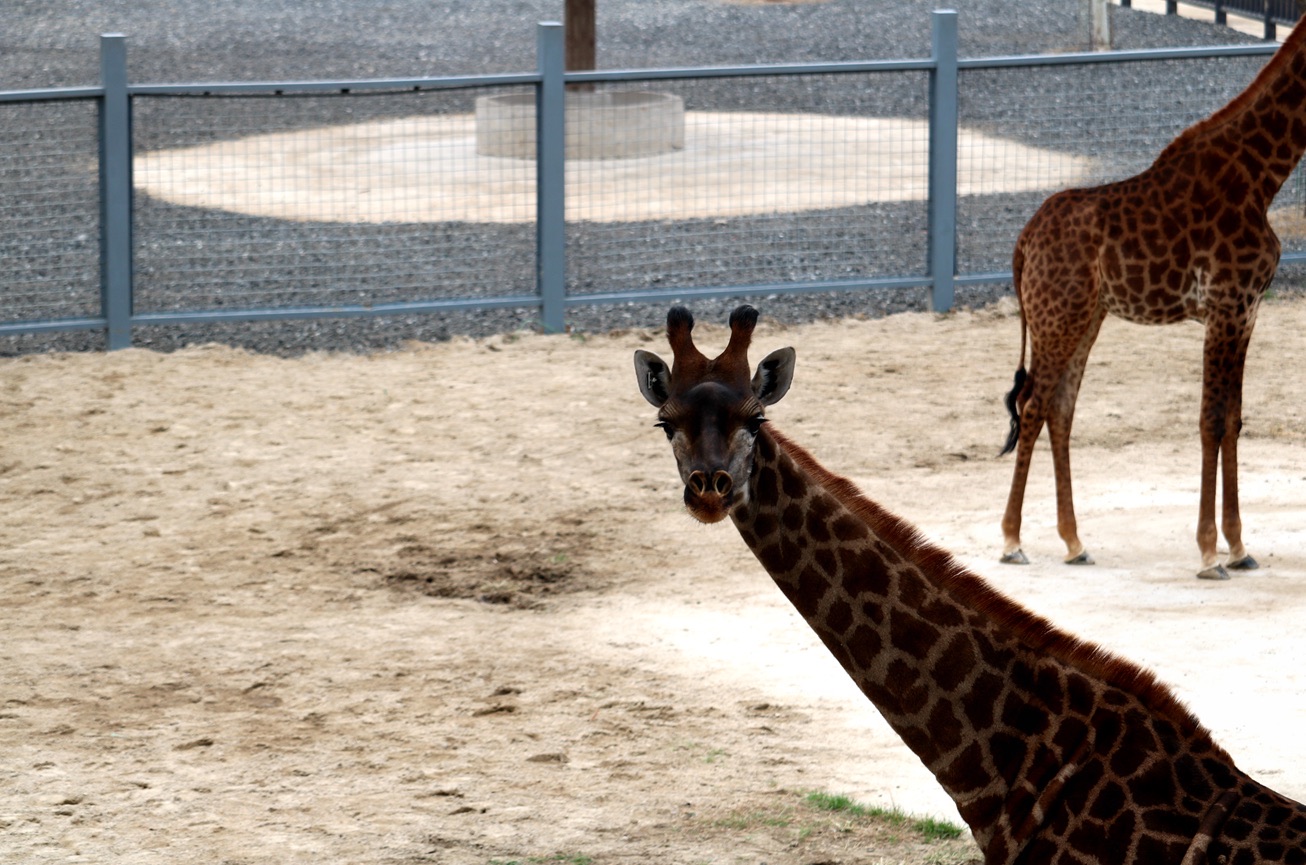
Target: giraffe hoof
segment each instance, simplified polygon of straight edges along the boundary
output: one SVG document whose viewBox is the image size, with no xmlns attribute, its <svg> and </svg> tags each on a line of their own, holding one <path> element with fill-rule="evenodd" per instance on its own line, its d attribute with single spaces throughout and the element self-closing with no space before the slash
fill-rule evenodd
<svg viewBox="0 0 1306 865">
<path fill-rule="evenodd" d="M 1096 563 L 1093 557 L 1085 551 L 1081 551 L 1078 555 L 1065 559 L 1065 564 L 1078 565 L 1091 565 Z"/>
<path fill-rule="evenodd" d="M 1255 570 L 1259 568 L 1258 562 L 1248 554 L 1243 557 L 1235 561 L 1230 561 L 1226 563 L 1226 568 L 1237 570 Z"/>
<path fill-rule="evenodd" d="M 1231 578 L 1224 566 L 1218 564 L 1198 572 L 1197 578 L 1206 580 L 1221 581 L 1226 581 L 1231 579 Z"/>
<path fill-rule="evenodd" d="M 1000 559 L 1000 563 L 1024 565 L 1029 564 L 1029 560 L 1022 550 L 1018 549 L 1011 552 L 1003 554 Z"/>
</svg>

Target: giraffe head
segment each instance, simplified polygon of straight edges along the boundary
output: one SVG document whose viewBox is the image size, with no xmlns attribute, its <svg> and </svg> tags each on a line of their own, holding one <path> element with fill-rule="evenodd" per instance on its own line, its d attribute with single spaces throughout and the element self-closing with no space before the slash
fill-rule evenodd
<svg viewBox="0 0 1306 865">
<path fill-rule="evenodd" d="M 685 307 L 673 307 L 667 317 L 667 335 L 674 356 L 671 368 L 653 352 L 635 351 L 635 364 L 639 387 L 646 399 L 658 409 L 658 424 L 670 441 L 685 488 L 684 499 L 690 514 L 707 524 L 720 521 L 747 496 L 747 482 L 752 466 L 754 442 L 765 420 L 764 407 L 781 400 L 791 384 L 795 359 L 793 348 L 780 348 L 766 356 L 751 375 L 746 352 L 759 314 L 748 305 L 738 307 L 730 316 L 731 335 L 726 349 L 714 359 L 709 359 L 696 348 L 692 340 L 693 317 Z"/>
</svg>

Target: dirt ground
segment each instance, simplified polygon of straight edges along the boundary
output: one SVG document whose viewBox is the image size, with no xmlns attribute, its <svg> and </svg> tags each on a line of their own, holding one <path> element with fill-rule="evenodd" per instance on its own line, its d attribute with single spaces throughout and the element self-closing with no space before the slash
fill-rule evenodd
<svg viewBox="0 0 1306 865">
<path fill-rule="evenodd" d="M 702 527 L 684 513 L 671 454 L 634 382 L 633 349 L 666 350 L 658 332 L 592 337 L 518 335 L 413 347 L 391 354 L 276 359 L 213 346 L 179 352 L 28 356 L 0 363 L 0 789 L 0 862 L 406 863 L 956 863 L 975 855 L 968 841 L 927 843 L 910 831 L 811 809 L 803 796 L 815 790 L 960 822 L 950 804 L 792 612 L 728 523 Z M 1018 321 L 1009 309 L 780 328 L 763 320 L 754 354 L 793 344 L 799 359 L 794 390 L 770 414 L 779 427 L 1012 595 L 1070 629 L 1158 670 L 1248 771 L 1289 795 L 1306 799 L 1306 617 L 1306 339 L 1306 302 L 1282 300 L 1263 307 L 1248 367 L 1241 489 L 1248 547 L 1264 567 L 1218 584 L 1194 580 L 1200 326 L 1147 329 L 1110 320 L 1091 359 L 1074 434 L 1079 515 L 1096 567 L 1061 565 L 1046 449 L 1037 457 L 1026 509 L 1027 568 L 996 563 L 1011 460 L 995 457 L 1008 428 L 1001 400 L 1018 359 Z M 701 324 L 699 344 L 722 346 L 724 331 Z"/>
</svg>

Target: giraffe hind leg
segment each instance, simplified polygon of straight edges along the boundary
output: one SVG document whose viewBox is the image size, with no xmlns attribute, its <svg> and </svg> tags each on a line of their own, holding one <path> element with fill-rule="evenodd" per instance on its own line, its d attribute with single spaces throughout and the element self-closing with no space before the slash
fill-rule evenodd
<svg viewBox="0 0 1306 865">
<path fill-rule="evenodd" d="M 1065 563 L 1075 565 L 1090 565 L 1096 563 L 1080 541 L 1073 503 L 1073 488 L 1070 457 L 1070 441 L 1076 403 L 1088 357 L 1106 315 L 1105 309 L 1100 307 L 1094 311 L 1079 336 L 1073 352 L 1062 363 L 1062 371 L 1055 386 L 1047 415 L 1047 424 L 1054 465 L 1058 518 L 1058 532 L 1067 548 Z"/>
<path fill-rule="evenodd" d="M 1007 564 L 1029 564 L 1029 559 L 1021 548 L 1020 539 L 1021 515 L 1025 489 L 1035 444 L 1045 422 L 1044 400 L 1036 390 L 1020 407 L 1019 420 L 1013 426 L 1018 434 L 1015 463 L 1010 491 L 1002 523 L 1004 538 L 1004 548 L 1000 561 Z"/>
<path fill-rule="evenodd" d="M 1010 416 L 1010 430 L 1008 439 L 998 456 L 1003 456 L 1015 450 L 1019 442 L 1022 422 L 1022 403 L 1028 401 L 1028 394 L 1023 393 L 1028 381 L 1028 373 L 1023 364 L 1016 371 L 1012 388 L 1005 398 L 1005 403 Z M 1005 550 L 1000 559 L 1001 563 L 1022 565 L 1029 564 L 1029 559 L 1020 547 L 1017 539 L 1015 548 Z"/>
</svg>

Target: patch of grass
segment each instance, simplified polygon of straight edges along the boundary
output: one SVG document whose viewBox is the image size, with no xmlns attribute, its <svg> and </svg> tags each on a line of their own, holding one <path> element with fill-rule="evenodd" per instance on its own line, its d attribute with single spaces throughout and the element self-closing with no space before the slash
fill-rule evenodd
<svg viewBox="0 0 1306 865">
<path fill-rule="evenodd" d="M 683 742 L 675 746 L 677 750 L 689 752 L 696 759 L 708 764 L 714 764 L 730 756 L 729 752 L 721 748 L 713 747 L 697 742 Z"/>
<path fill-rule="evenodd" d="M 715 821 L 715 825 L 725 828 L 739 830 L 748 830 L 763 826 L 781 828 L 786 828 L 792 824 L 792 812 L 787 810 L 780 813 L 768 813 L 760 811 L 733 814 Z"/>
<path fill-rule="evenodd" d="M 976 846 L 962 829 L 942 821 L 914 816 L 897 809 L 884 809 L 856 802 L 851 798 L 830 793 L 782 788 L 745 797 L 731 809 L 716 802 L 695 803 L 702 808 L 683 813 L 698 837 L 712 839 L 719 849 L 730 849 L 747 839 L 747 843 L 776 855 L 776 851 L 802 849 L 803 862 L 830 863 L 858 859 L 858 851 L 874 852 L 872 861 L 924 865 L 978 865 Z M 706 746 L 696 745 L 699 758 Z"/>
<path fill-rule="evenodd" d="M 896 808 L 889 809 L 861 804 L 844 795 L 816 791 L 808 793 L 803 799 L 808 805 L 818 810 L 840 813 L 851 816 L 880 819 L 893 826 L 911 829 L 926 840 L 933 841 L 958 839 L 963 833 L 963 829 L 955 824 L 930 817 L 919 817 L 907 814 Z"/>
<path fill-rule="evenodd" d="M 565 854 L 559 853 L 549 857 L 530 856 L 524 860 L 503 860 L 493 859 L 489 860 L 488 865 L 546 865 L 546 863 L 561 863 L 561 865 L 592 865 L 593 858 L 583 854 Z"/>
</svg>

